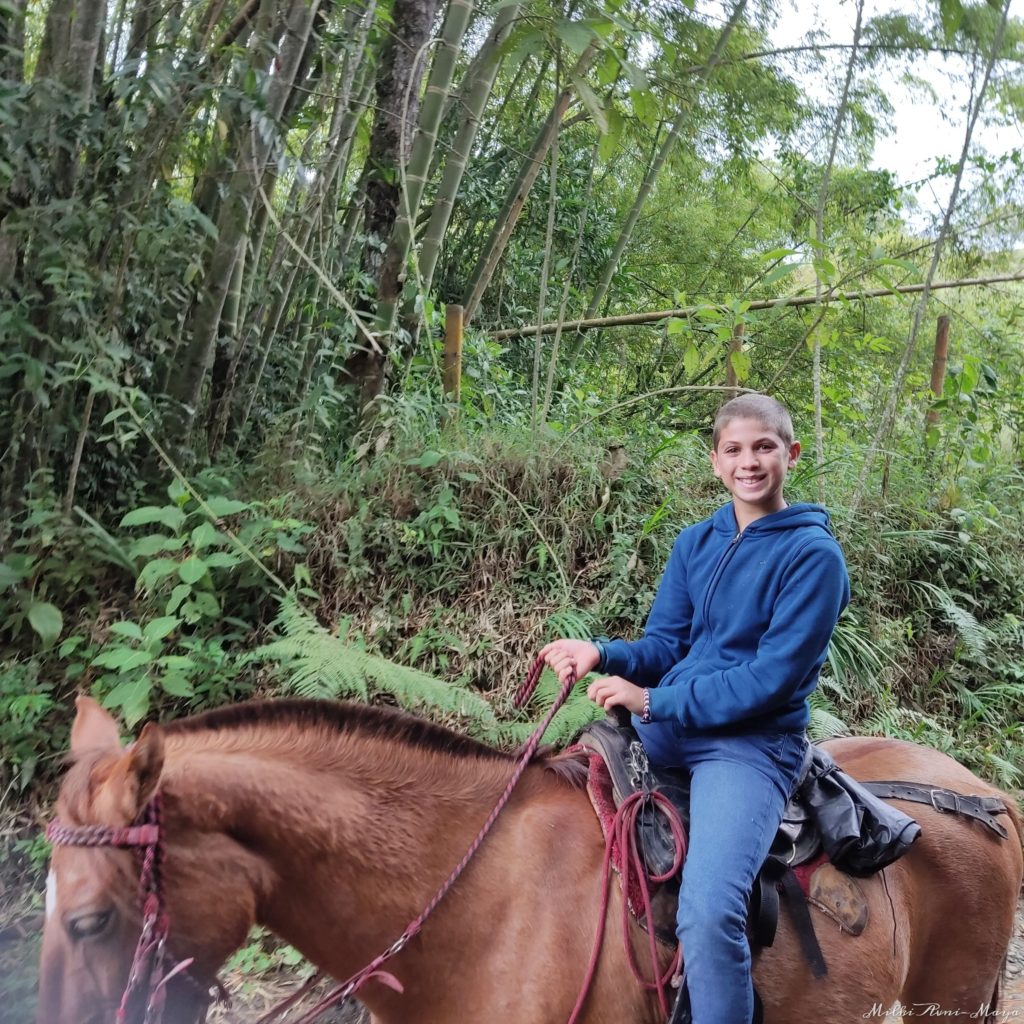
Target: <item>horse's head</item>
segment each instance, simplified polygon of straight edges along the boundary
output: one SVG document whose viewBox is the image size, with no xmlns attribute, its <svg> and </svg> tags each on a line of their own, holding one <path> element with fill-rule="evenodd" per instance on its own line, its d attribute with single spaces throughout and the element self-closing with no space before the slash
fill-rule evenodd
<svg viewBox="0 0 1024 1024">
<path fill-rule="evenodd" d="M 46 908 L 40 974 L 38 1024 L 111 1024 L 121 1001 L 140 934 L 142 918 L 139 903 L 140 859 L 136 850 L 100 845 L 95 847 L 57 844 L 53 851 L 46 892 Z M 57 805 L 57 818 L 72 829 L 84 826 L 128 827 L 136 821 L 158 788 L 165 759 L 161 730 L 148 725 L 133 745 L 121 747 L 117 722 L 94 701 L 80 697 L 71 737 L 72 766 L 62 783 Z M 205 1004 L 204 993 L 192 982 L 178 977 L 169 988 L 165 1022 L 195 1022 Z M 172 948 L 180 924 L 172 915 Z"/>
</svg>

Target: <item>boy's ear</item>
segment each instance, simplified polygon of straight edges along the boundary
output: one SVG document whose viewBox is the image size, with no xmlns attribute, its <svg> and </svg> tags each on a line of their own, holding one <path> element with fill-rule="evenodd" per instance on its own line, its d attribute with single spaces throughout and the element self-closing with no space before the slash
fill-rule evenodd
<svg viewBox="0 0 1024 1024">
<path fill-rule="evenodd" d="M 789 449 L 789 455 L 788 464 L 789 468 L 793 468 L 796 464 L 801 453 L 801 446 L 799 441 L 794 440 Z"/>
<path fill-rule="evenodd" d="M 721 474 L 719 469 L 717 455 L 717 451 L 713 448 L 710 453 L 710 459 L 714 475 L 720 478 Z"/>
</svg>

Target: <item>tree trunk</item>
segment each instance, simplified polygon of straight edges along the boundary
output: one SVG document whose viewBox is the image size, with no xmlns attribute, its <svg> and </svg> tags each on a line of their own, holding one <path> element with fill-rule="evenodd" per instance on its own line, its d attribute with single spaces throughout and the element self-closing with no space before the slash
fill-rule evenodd
<svg viewBox="0 0 1024 1024">
<path fill-rule="evenodd" d="M 825 247 L 824 214 L 838 145 L 847 111 L 856 58 L 859 50 L 863 20 L 864 0 L 858 0 L 854 36 L 827 160 L 818 192 L 815 219 L 815 237 L 817 245 L 815 257 L 815 294 L 819 305 L 822 300 L 823 289 L 818 260 L 823 254 Z M 821 337 L 825 311 L 821 311 L 813 338 L 812 380 L 815 426 L 815 464 L 817 472 L 818 501 L 824 503 L 826 498 L 824 466 L 825 462 L 822 407 L 821 364 Z"/>
<path fill-rule="evenodd" d="M 152 54 L 156 47 L 156 35 L 162 12 L 162 3 L 158 0 L 136 0 L 126 46 L 125 59 L 126 63 L 134 63 L 137 77 L 141 78 L 144 74 L 143 55 Z"/>
<path fill-rule="evenodd" d="M 214 347 L 214 357 L 210 380 L 210 395 L 208 414 L 208 454 L 210 459 L 216 458 L 226 430 L 235 382 L 235 371 L 238 365 L 236 356 L 240 347 L 238 318 L 247 249 L 246 239 L 240 239 L 231 281 L 222 312 L 219 337 Z"/>
<path fill-rule="evenodd" d="M 253 119 L 242 125 L 237 161 L 218 220 L 218 235 L 200 298 L 186 329 L 187 344 L 184 361 L 171 381 L 170 394 L 176 404 L 169 418 L 169 443 L 184 454 L 214 348 L 225 301 L 242 244 L 249 228 L 254 203 L 259 197 L 257 191 L 265 164 L 275 140 L 265 140 Z M 275 62 L 277 73 L 268 80 L 266 116 L 275 121 L 279 118 L 310 40 L 319 0 L 293 0 L 288 17 L 285 35 Z"/>
<path fill-rule="evenodd" d="M 851 504 L 853 512 L 857 510 L 863 498 L 875 455 L 892 428 L 898 403 L 916 346 L 916 342 L 934 278 L 948 234 L 959 196 L 974 129 L 981 111 L 994 66 L 999 54 L 1007 23 L 1011 0 L 1005 1 L 977 97 L 969 113 L 963 144 L 952 189 L 924 283 L 921 297 L 916 306 L 907 342 L 879 423 L 859 475 Z"/>
<path fill-rule="evenodd" d="M 100 56 L 100 43 L 104 33 L 106 6 L 105 0 L 54 0 L 47 14 L 43 39 L 34 79 L 54 78 L 66 89 L 70 108 L 61 113 L 74 135 L 53 148 L 52 157 L 53 176 L 58 196 L 66 198 L 73 194 L 79 166 L 79 135 L 85 130 L 84 125 L 70 123 L 74 115 L 87 109 L 93 99 L 94 81 Z M 64 135 L 63 129 L 54 122 L 53 128 L 54 136 Z"/>
<path fill-rule="evenodd" d="M 546 423 L 553 398 L 555 382 L 555 376 L 559 355 L 562 333 L 560 326 L 563 321 L 583 245 L 584 236 L 592 205 L 594 180 L 594 169 L 597 164 L 599 142 L 595 142 L 592 151 L 585 199 L 579 219 L 571 263 L 564 277 L 560 302 L 557 317 L 559 327 L 554 334 L 549 355 L 544 397 L 540 418 L 540 423 Z"/>
<path fill-rule="evenodd" d="M 322 223 L 327 200 L 338 178 L 344 175 L 356 130 L 369 102 L 371 63 L 366 57 L 364 46 L 375 13 L 375 0 L 371 0 L 363 12 L 354 53 L 359 54 L 359 63 L 353 60 L 344 71 L 327 147 L 330 154 L 305 210 L 296 212 L 297 231 L 295 240 L 300 250 L 306 251 L 314 230 Z M 281 250 L 272 257 L 270 278 L 276 281 L 283 273 L 284 281 L 274 294 L 273 301 L 261 331 L 261 339 L 251 378 L 241 391 L 245 396 L 236 412 L 233 430 L 237 440 L 245 430 L 268 358 L 282 319 L 291 304 L 300 264 L 283 231 L 278 236 L 275 248 Z M 259 329 L 254 321 L 247 333 L 247 337 Z"/>
<path fill-rule="evenodd" d="M 546 314 L 548 282 L 554 245 L 554 232 L 556 216 L 558 175 L 560 146 L 559 141 L 560 137 L 557 133 L 551 148 L 549 179 L 549 189 L 547 219 L 538 300 L 538 323 L 543 322 Z M 540 399 L 540 374 L 543 348 L 542 337 L 538 334 L 535 339 L 531 397 L 531 429 L 536 431 L 538 424 L 538 403 Z M 559 83 L 560 65 L 556 64 L 556 90 Z"/>
<path fill-rule="evenodd" d="M 362 270 L 376 285 L 377 303 L 394 304 L 397 298 L 397 278 L 385 275 L 384 255 L 391 242 L 398 213 L 400 192 L 399 183 L 407 166 L 413 127 L 418 119 L 420 86 L 426 65 L 425 50 L 435 14 L 437 0 L 393 0 L 391 30 L 380 58 L 376 85 L 377 103 L 367 165 L 363 226 L 369 240 L 363 251 Z M 374 351 L 358 343 L 360 347 L 347 358 L 345 372 L 358 390 L 357 407 L 362 411 L 383 391 L 388 350 Z"/>
<path fill-rule="evenodd" d="M 733 328 L 725 361 L 725 384 L 726 390 L 724 398 L 728 399 L 735 398 L 738 394 L 738 377 L 732 357 L 734 353 L 742 352 L 744 329 L 744 322 L 737 322 Z"/>
<path fill-rule="evenodd" d="M 419 117 L 419 126 L 403 179 L 404 186 L 401 190 L 399 211 L 389 246 L 381 269 L 375 329 L 379 335 L 390 335 L 394 328 L 402 286 L 400 281 L 411 247 L 415 222 L 431 165 L 439 126 L 465 31 L 470 21 L 474 6 L 473 0 L 449 0 L 438 46 L 431 69 Z"/>
<path fill-rule="evenodd" d="M 0 79 L 13 83 L 21 83 L 24 79 L 24 57 L 26 14 L 26 0 L 7 0 L 0 8 Z"/>
<path fill-rule="evenodd" d="M 933 355 L 930 385 L 931 392 L 936 400 L 940 399 L 943 393 L 948 355 L 950 317 L 944 314 L 939 316 L 936 327 L 936 334 Z M 929 435 L 932 429 L 938 426 L 940 418 L 938 409 L 929 408 L 925 422 L 925 444 L 929 444 Z"/>
</svg>

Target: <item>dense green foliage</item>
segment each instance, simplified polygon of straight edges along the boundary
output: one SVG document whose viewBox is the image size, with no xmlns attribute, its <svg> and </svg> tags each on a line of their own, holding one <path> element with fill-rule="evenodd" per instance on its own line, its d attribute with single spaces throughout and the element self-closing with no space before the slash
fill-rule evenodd
<svg viewBox="0 0 1024 1024">
<path fill-rule="evenodd" d="M 724 497 L 707 464 L 708 427 L 724 390 L 741 385 L 775 394 L 792 408 L 806 452 L 788 487 L 791 499 L 825 500 L 849 559 L 854 591 L 813 706 L 819 736 L 850 728 L 930 742 L 1010 788 L 1024 785 L 1024 288 L 1019 284 L 862 299 L 840 293 L 1021 273 L 1022 148 L 986 153 L 960 126 L 1015 124 L 1024 112 L 1024 25 L 997 3 L 944 0 L 864 22 L 854 47 L 772 50 L 773 0 L 710 9 L 684 2 L 482 3 L 467 8 L 425 0 L 186 2 L 165 11 L 147 0 L 104 6 L 92 0 L 0 1 L 0 842 L 15 876 L 34 871 L 44 852 L 33 831 L 58 769 L 75 692 L 93 692 L 130 726 L 242 698 L 290 692 L 398 703 L 501 744 L 515 744 L 554 693 L 551 679 L 525 715 L 509 699 L 541 643 L 555 635 L 637 634 L 676 530 L 714 510 Z M 892 114 L 884 77 L 907 74 L 940 49 L 959 139 L 924 183 L 942 198 L 958 183 L 944 215 L 870 157 Z M 647 326 L 497 337 L 500 328 L 650 310 L 681 311 Z M 461 398 L 441 393 L 444 306 L 468 306 Z M 928 391 L 937 316 L 950 317 L 950 356 L 937 396 Z M 551 730 L 562 740 L 594 711 L 577 692 Z M 800 294 L 812 302 L 759 309 L 758 300 Z"/>
</svg>

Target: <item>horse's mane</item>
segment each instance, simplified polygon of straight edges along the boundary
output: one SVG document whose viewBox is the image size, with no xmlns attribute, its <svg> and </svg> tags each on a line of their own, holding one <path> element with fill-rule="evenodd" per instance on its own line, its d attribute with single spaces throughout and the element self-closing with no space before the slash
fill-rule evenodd
<svg viewBox="0 0 1024 1024">
<path fill-rule="evenodd" d="M 352 703 L 317 700 L 282 699 L 252 701 L 209 711 L 162 725 L 162 730 L 169 736 L 191 734 L 204 731 L 226 732 L 247 728 L 287 727 L 304 728 L 324 728 L 368 738 L 401 742 L 417 748 L 455 757 L 471 757 L 510 761 L 511 755 L 447 728 L 398 710 Z"/>
</svg>

